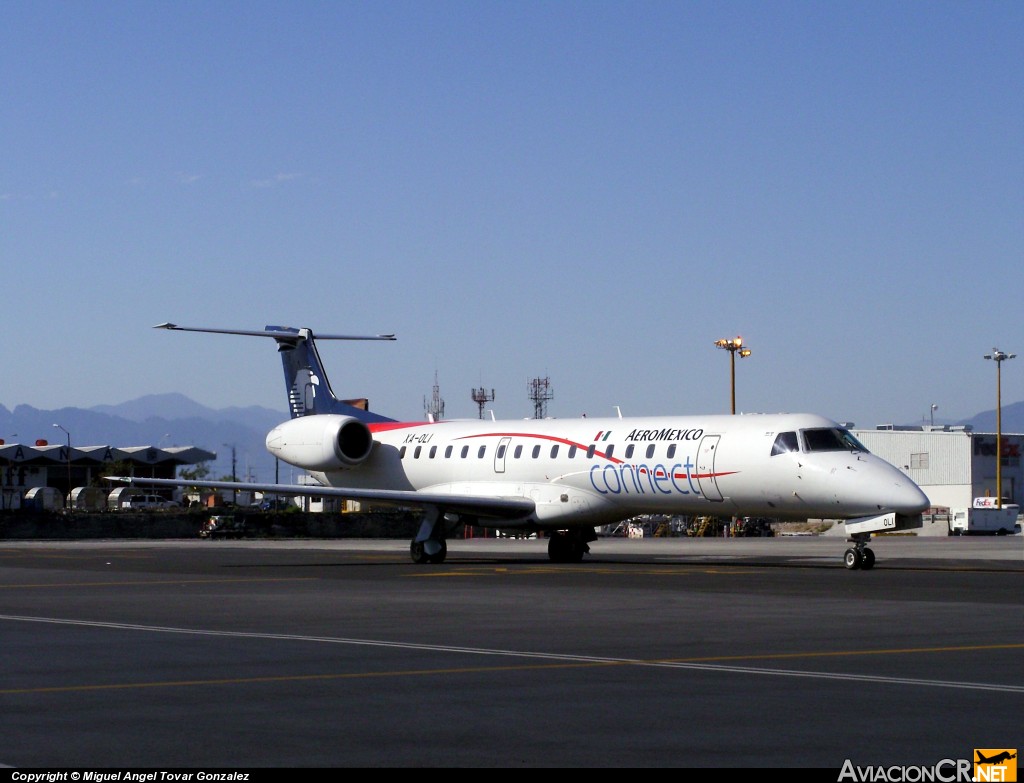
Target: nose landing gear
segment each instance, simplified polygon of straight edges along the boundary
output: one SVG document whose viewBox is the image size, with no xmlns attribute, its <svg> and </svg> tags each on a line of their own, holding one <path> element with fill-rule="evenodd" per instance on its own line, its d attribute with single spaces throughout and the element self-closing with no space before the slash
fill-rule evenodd
<svg viewBox="0 0 1024 783">
<path fill-rule="evenodd" d="M 860 534 L 854 534 L 848 541 L 854 545 L 845 551 L 843 559 L 844 565 L 848 570 L 869 570 L 875 565 L 875 556 L 873 551 L 867 547 L 870 540 L 870 534 Z"/>
</svg>

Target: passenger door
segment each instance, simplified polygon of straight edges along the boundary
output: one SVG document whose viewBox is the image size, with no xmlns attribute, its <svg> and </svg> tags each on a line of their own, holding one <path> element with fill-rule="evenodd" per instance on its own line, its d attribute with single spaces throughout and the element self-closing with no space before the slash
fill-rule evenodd
<svg viewBox="0 0 1024 783">
<path fill-rule="evenodd" d="M 717 484 L 717 479 L 715 475 L 715 460 L 720 440 L 720 435 L 707 435 L 702 438 L 698 448 L 697 469 L 698 487 L 707 500 L 714 502 L 720 502 L 724 500 Z"/>
</svg>

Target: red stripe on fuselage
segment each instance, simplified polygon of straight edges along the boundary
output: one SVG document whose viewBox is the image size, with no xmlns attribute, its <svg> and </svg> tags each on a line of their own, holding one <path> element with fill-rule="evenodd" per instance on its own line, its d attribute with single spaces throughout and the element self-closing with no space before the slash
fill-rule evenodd
<svg viewBox="0 0 1024 783">
<path fill-rule="evenodd" d="M 432 426 L 437 423 L 413 422 L 374 422 L 367 425 L 372 433 L 389 431 L 424 426 Z"/>
<path fill-rule="evenodd" d="M 572 446 L 587 451 L 590 446 L 566 438 L 532 433 L 514 432 L 490 432 L 460 436 L 453 440 L 480 438 L 514 437 L 528 439 L 535 439 Z M 436 426 L 439 422 L 379 422 L 367 424 L 371 432 L 382 432 L 426 426 Z M 690 474 L 688 478 L 697 480 L 723 477 L 737 473 L 737 471 L 727 471 L 719 473 L 700 474 L 696 473 Z M 629 464 L 623 460 L 596 450 L 594 454 L 615 464 Z M 687 474 L 673 474 L 675 479 L 687 479 Z M 646 465 L 637 469 L 640 474 L 646 473 Z"/>
</svg>

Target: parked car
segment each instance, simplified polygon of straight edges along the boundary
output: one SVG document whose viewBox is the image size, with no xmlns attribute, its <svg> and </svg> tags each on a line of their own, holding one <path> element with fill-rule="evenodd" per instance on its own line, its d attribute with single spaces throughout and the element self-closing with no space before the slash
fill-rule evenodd
<svg viewBox="0 0 1024 783">
<path fill-rule="evenodd" d="M 275 498 L 271 499 L 265 499 L 254 506 L 262 511 L 276 511 L 283 510 L 294 507 L 294 503 L 285 498 Z"/>
<path fill-rule="evenodd" d="M 148 509 L 156 509 L 179 508 L 178 502 L 154 495 L 134 495 L 127 498 L 122 505 L 123 509 L 133 510 Z"/>
</svg>

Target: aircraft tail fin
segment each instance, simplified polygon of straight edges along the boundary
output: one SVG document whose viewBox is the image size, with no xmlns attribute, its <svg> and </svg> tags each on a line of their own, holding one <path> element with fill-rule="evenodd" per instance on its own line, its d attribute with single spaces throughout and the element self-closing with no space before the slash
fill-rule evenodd
<svg viewBox="0 0 1024 783">
<path fill-rule="evenodd" d="M 311 330 L 269 325 L 262 331 L 182 327 L 168 322 L 154 327 L 170 330 L 230 334 L 273 338 L 277 343 L 283 366 L 290 416 L 294 418 L 310 415 L 331 413 L 351 416 L 367 423 L 393 421 L 393 419 L 370 412 L 368 400 L 364 398 L 342 400 L 337 398 L 332 390 L 315 344 L 315 338 Z M 394 335 L 352 336 L 347 335 L 318 335 L 319 339 L 344 340 L 395 340 Z"/>
<path fill-rule="evenodd" d="M 370 412 L 368 400 L 364 398 L 344 400 L 338 399 L 332 390 L 317 349 L 312 331 L 308 329 L 294 329 L 289 327 L 267 326 L 266 331 L 275 335 L 283 366 L 290 414 L 292 418 L 315 414 L 333 413 L 353 416 L 365 422 L 386 421 L 391 419 Z M 393 336 L 362 338 L 326 335 L 320 339 L 393 339 Z"/>
</svg>

